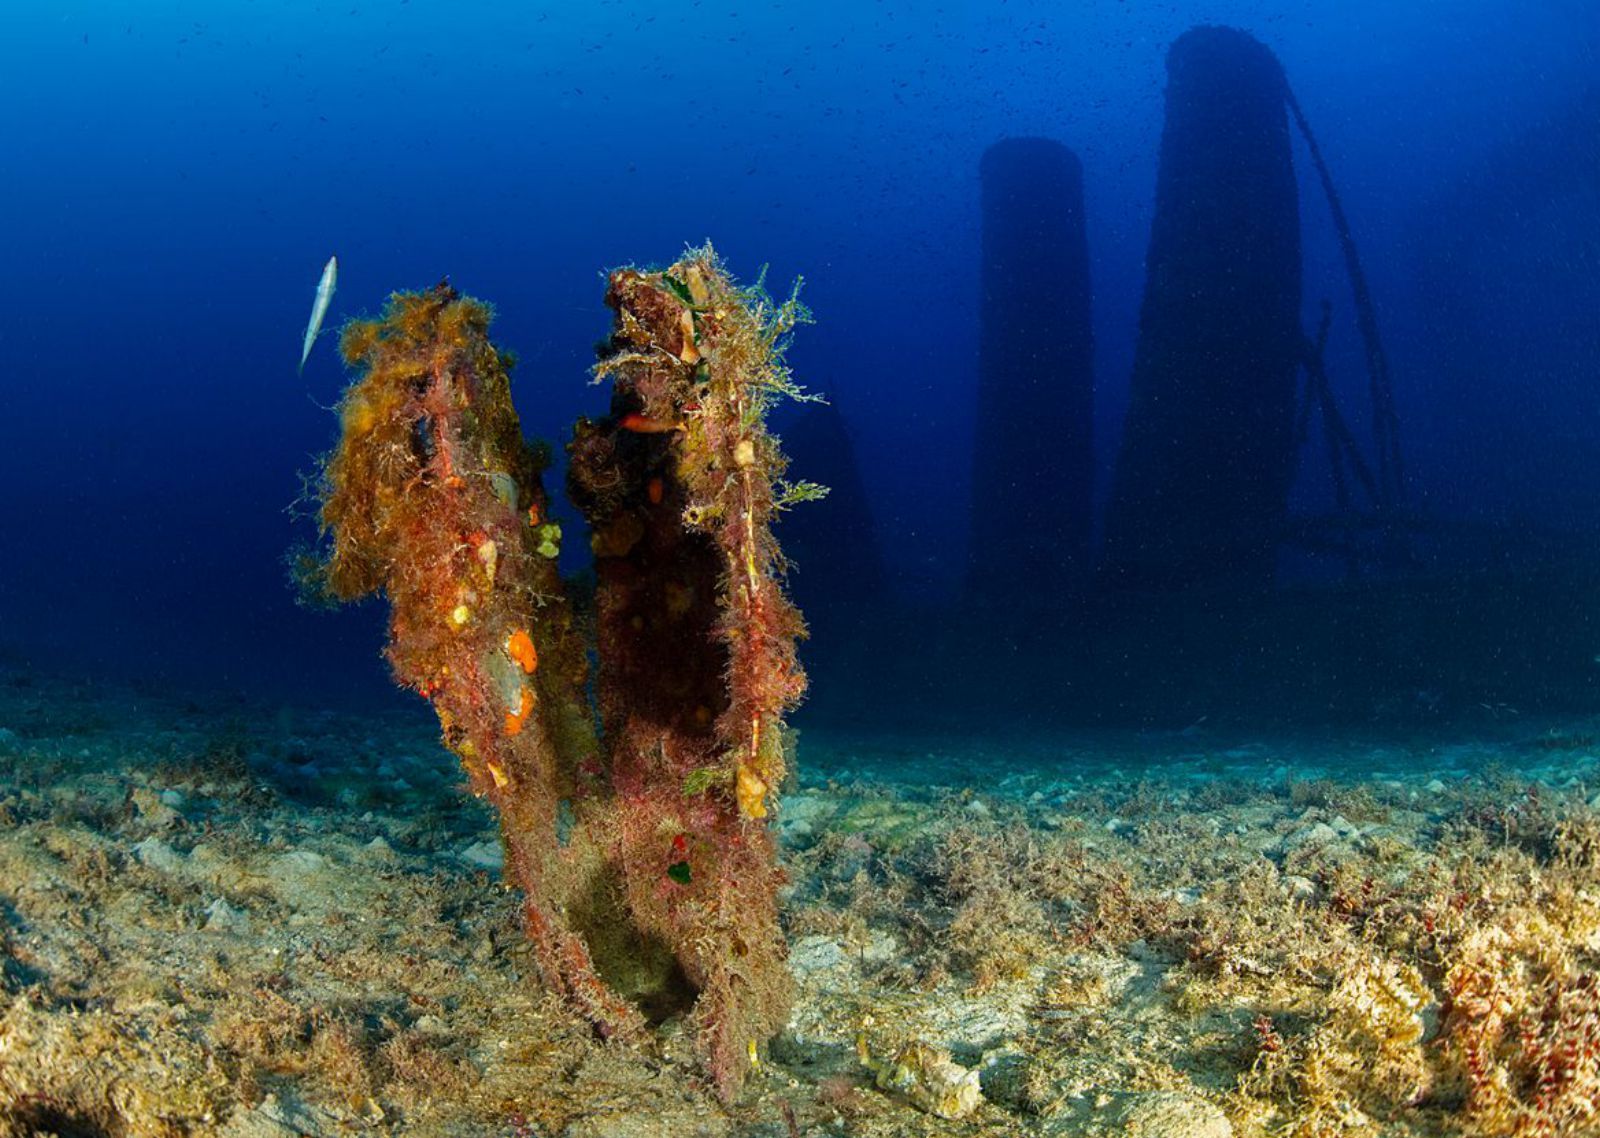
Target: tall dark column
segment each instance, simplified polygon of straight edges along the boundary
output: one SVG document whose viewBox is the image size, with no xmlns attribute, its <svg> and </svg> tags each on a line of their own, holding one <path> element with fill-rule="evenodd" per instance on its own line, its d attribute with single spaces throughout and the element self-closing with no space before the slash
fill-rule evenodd
<svg viewBox="0 0 1600 1138">
<path fill-rule="evenodd" d="M 968 581 L 971 594 L 988 599 L 1014 597 L 1020 587 L 1035 595 L 1073 585 L 1085 572 L 1091 521 L 1093 379 L 1089 273 L 1081 164 L 1067 147 L 1048 139 L 1020 138 L 993 144 L 981 160 L 982 236 L 979 385 L 973 489 L 972 547 Z"/>
<path fill-rule="evenodd" d="M 1138 587 L 1177 588 L 1203 584 L 1257 586 L 1270 583 L 1293 470 L 1293 415 L 1296 369 L 1300 354 L 1301 258 L 1298 207 L 1281 66 L 1266 47 L 1243 31 L 1201 26 L 1182 35 L 1168 52 L 1166 110 L 1131 399 L 1106 522 L 1106 579 Z"/>
<path fill-rule="evenodd" d="M 888 601 L 886 572 L 880 541 L 857 458 L 855 442 L 833 394 L 826 403 L 804 403 L 787 416 L 774 416 L 775 427 L 791 460 L 790 476 L 820 483 L 829 489 L 825 500 L 804 504 L 781 514 L 775 527 L 793 569 L 787 584 L 813 627 L 828 623 L 836 612 L 855 616 L 860 609 Z M 816 637 L 809 655 L 821 649 L 821 637 Z"/>
</svg>

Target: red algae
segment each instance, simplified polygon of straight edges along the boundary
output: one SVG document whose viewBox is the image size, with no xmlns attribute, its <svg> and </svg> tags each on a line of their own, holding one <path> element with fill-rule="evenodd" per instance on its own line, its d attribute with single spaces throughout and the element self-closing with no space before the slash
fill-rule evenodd
<svg viewBox="0 0 1600 1138">
<path fill-rule="evenodd" d="M 771 532 L 785 461 L 764 425 L 764 412 L 774 396 L 797 393 L 781 362 L 781 340 L 805 313 L 795 299 L 778 306 L 757 289 L 739 290 L 709 248 L 691 251 L 666 271 L 616 270 L 609 277 L 606 299 L 616 323 L 595 373 L 612 382 L 611 414 L 605 421 L 580 423 L 571 444 L 570 490 L 593 528 L 597 578 L 600 706 L 619 800 L 621 853 L 630 909 L 670 949 L 699 995 L 694 1014 L 699 1050 L 724 1098 L 733 1095 L 762 1042 L 782 1026 L 792 995 L 775 900 L 783 878 L 765 818 L 786 769 L 783 716 L 799 699 L 806 684 L 794 651 L 804 625 L 779 584 L 783 561 Z"/>
<path fill-rule="evenodd" d="M 596 372 L 614 382 L 611 417 L 579 424 L 571 446 L 571 493 L 591 524 L 597 576 L 598 708 L 589 707 L 587 649 L 556 566 L 561 532 L 549 519 L 542 455 L 524 442 L 510 397 L 509 360 L 488 341 L 489 308 L 444 286 L 393 296 L 382 318 L 348 326 L 342 352 L 359 374 L 340 405 L 342 440 L 323 470 L 321 520 L 331 546 L 313 584 L 341 601 L 381 592 L 390 603 L 388 658 L 399 681 L 430 700 L 474 793 L 488 800 L 500 818 L 507 880 L 523 892 L 523 920 L 544 981 L 607 1037 L 637 1035 L 650 1019 L 687 1011 L 702 1062 L 723 1099 L 735 1097 L 760 1048 L 783 1024 L 792 995 L 776 901 L 783 878 L 769 826 L 769 804 L 786 772 L 784 717 L 806 685 L 794 651 L 804 624 L 779 585 L 784 564 L 769 524 L 780 505 L 816 491 L 781 482 L 785 462 L 763 419 L 774 396 L 797 393 L 781 361 L 783 339 L 805 310 L 735 285 L 707 246 L 660 272 L 624 268 L 611 273 L 606 298 L 617 327 Z"/>
</svg>

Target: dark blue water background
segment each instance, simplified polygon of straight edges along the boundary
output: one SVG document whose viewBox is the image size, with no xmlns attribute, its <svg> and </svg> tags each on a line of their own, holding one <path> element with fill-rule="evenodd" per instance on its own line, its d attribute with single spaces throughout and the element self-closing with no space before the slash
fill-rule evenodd
<svg viewBox="0 0 1600 1138">
<path fill-rule="evenodd" d="M 497 338 L 521 355 L 515 392 L 528 432 L 560 440 L 574 416 L 604 407 L 585 373 L 606 324 L 600 270 L 625 261 L 663 262 L 708 237 L 744 277 L 768 262 L 775 289 L 802 273 L 818 324 L 801 332 L 791 358 L 801 380 L 833 392 L 851 425 L 899 594 L 936 603 L 953 594 L 964 559 L 977 340 L 978 157 L 1003 135 L 1054 136 L 1083 157 L 1095 292 L 1100 461 L 1109 466 L 1126 397 L 1151 211 L 1167 45 L 1196 22 L 1232 23 L 1257 35 L 1280 56 L 1341 186 L 1388 337 L 1416 500 L 1442 515 L 1519 518 L 1583 534 L 1600 526 L 1597 220 L 1571 178 L 1594 178 L 1592 116 L 1571 118 L 1599 69 L 1600 10 L 1587 0 L 1414 2 L 752 3 L 229 2 L 10 4 L 0 46 L 7 109 L 0 208 L 0 385 L 5 413 L 0 453 L 0 651 L 19 661 L 102 676 L 345 701 L 385 692 L 377 608 L 333 616 L 295 609 L 281 569 L 300 472 L 332 442 L 341 372 L 328 336 L 296 377 L 301 337 L 321 264 L 334 252 L 343 266 L 331 324 L 443 277 L 498 306 Z M 1365 423 L 1359 348 L 1332 229 L 1300 149 L 1308 318 L 1324 296 L 1337 305 L 1328 363 L 1358 425 Z M 1313 463 L 1296 500 L 1313 505 L 1328 492 Z M 1437 249 L 1466 230 L 1471 252 L 1441 265 Z M 1030 429 L 1052 430 L 1050 406 Z"/>
</svg>

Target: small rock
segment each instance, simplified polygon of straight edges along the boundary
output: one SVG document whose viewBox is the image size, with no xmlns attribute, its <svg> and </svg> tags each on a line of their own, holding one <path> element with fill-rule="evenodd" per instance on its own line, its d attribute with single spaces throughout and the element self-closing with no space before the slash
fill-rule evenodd
<svg viewBox="0 0 1600 1138">
<path fill-rule="evenodd" d="M 169 788 L 162 791 L 159 796 L 161 802 L 175 811 L 180 811 L 187 805 L 187 796 L 177 789 Z"/>
<path fill-rule="evenodd" d="M 874 849 L 871 843 L 860 834 L 850 834 L 824 864 L 824 873 L 834 882 L 850 882 L 870 867 L 874 854 Z"/>
<path fill-rule="evenodd" d="M 1132 1095 L 1120 1109 L 1121 1135 L 1125 1138 L 1232 1138 L 1233 1129 L 1225 1114 L 1213 1104 L 1196 1096 L 1179 1092 L 1152 1092 Z"/>
<path fill-rule="evenodd" d="M 1301 875 L 1292 874 L 1285 877 L 1285 881 L 1293 898 L 1303 901 L 1309 901 L 1315 898 L 1317 890 L 1314 882 L 1310 879 Z"/>
<path fill-rule="evenodd" d="M 17 746 L 20 742 L 18 735 L 12 730 L 8 728 L 0 727 L 0 746 L 7 747 L 12 747 Z"/>
<path fill-rule="evenodd" d="M 346 1130 L 340 1124 L 340 1119 L 322 1107 L 299 1100 L 291 1095 L 279 1096 L 269 1094 L 257 1108 L 260 1113 L 304 1138 L 334 1138 Z"/>
<path fill-rule="evenodd" d="M 499 842 L 479 841 L 468 846 L 459 853 L 459 859 L 470 866 L 487 871 L 500 872 L 504 867 L 504 851 Z"/>
<path fill-rule="evenodd" d="M 205 931 L 245 935 L 249 930 L 249 917 L 246 911 L 231 906 L 224 898 L 217 898 L 206 910 L 208 918 L 204 927 Z"/>
<path fill-rule="evenodd" d="M 223 1138 L 301 1138 L 301 1132 L 281 1121 L 267 1109 L 265 1100 L 260 1106 L 237 1110 L 218 1133 Z"/>
<path fill-rule="evenodd" d="M 778 831 L 784 844 L 790 846 L 804 848 L 810 845 L 815 836 L 815 827 L 809 820 L 802 818 L 792 818 L 780 816 L 778 823 Z"/>
<path fill-rule="evenodd" d="M 1437 778 L 1435 778 L 1426 783 L 1423 789 L 1428 793 L 1437 795 L 1442 793 L 1447 789 L 1445 783 Z"/>
<path fill-rule="evenodd" d="M 799 976 L 828 970 L 843 965 L 847 959 L 843 948 L 832 938 L 821 935 L 810 935 L 802 938 L 791 947 L 789 958 L 790 969 Z"/>
<path fill-rule="evenodd" d="M 132 848 L 135 856 L 139 862 L 149 868 L 166 873 L 178 873 L 184 866 L 184 857 L 164 841 L 153 836 L 136 843 Z"/>
<path fill-rule="evenodd" d="M 391 845 L 381 835 L 374 838 L 363 847 L 363 852 L 369 857 L 380 860 L 391 860 L 397 856 Z"/>
<path fill-rule="evenodd" d="M 869 929 L 867 936 L 867 942 L 860 952 L 860 958 L 865 964 L 882 964 L 895 958 L 900 953 L 900 943 L 894 935 L 879 929 Z"/>
<path fill-rule="evenodd" d="M 169 805 L 162 801 L 161 797 L 147 788 L 140 787 L 133 790 L 131 794 L 131 800 L 141 820 L 157 829 L 168 829 L 181 821 L 181 816 Z"/>
<path fill-rule="evenodd" d="M 271 865 L 271 876 L 280 880 L 287 878 L 301 877 L 317 873 L 327 866 L 327 859 L 320 854 L 310 850 L 294 850 L 274 858 Z"/>
<path fill-rule="evenodd" d="M 1288 853 L 1305 846 L 1330 846 L 1339 843 L 1339 833 L 1325 822 L 1317 822 L 1308 826 L 1303 826 L 1284 837 L 1279 846 L 1281 852 Z"/>
<path fill-rule="evenodd" d="M 793 823 L 810 823 L 812 827 L 837 813 L 838 805 L 823 794 L 791 794 L 785 796 L 778 813 L 779 821 Z"/>
</svg>

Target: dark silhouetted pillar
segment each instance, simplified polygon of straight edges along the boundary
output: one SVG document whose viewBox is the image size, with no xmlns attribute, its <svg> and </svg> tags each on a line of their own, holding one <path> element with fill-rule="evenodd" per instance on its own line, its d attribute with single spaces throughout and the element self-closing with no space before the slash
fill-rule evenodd
<svg viewBox="0 0 1600 1138">
<path fill-rule="evenodd" d="M 835 609 L 851 613 L 886 600 L 887 588 L 882 551 L 856 455 L 856 449 L 843 414 L 831 395 L 828 402 L 802 404 L 790 415 L 774 421 L 791 461 L 790 475 L 827 486 L 829 494 L 819 502 L 802 504 L 782 514 L 775 527 L 793 567 L 788 586 L 813 625 L 824 624 Z"/>
<path fill-rule="evenodd" d="M 1019 138 L 996 143 L 982 156 L 982 244 L 979 383 L 973 491 L 972 547 L 968 583 L 973 596 L 991 600 L 1017 597 L 1019 589 L 1038 596 L 1073 585 L 1084 576 L 1091 523 L 1093 382 L 1090 286 L 1080 162 L 1068 148 L 1049 139 Z"/>
<path fill-rule="evenodd" d="M 1168 52 L 1165 124 L 1130 405 L 1106 521 L 1105 572 L 1110 583 L 1172 589 L 1205 584 L 1252 587 L 1270 583 L 1292 475 L 1294 390 L 1300 352 L 1301 258 L 1297 199 L 1281 67 L 1268 48 L 1244 32 L 1223 27 L 1198 27 L 1182 35 Z"/>
</svg>

